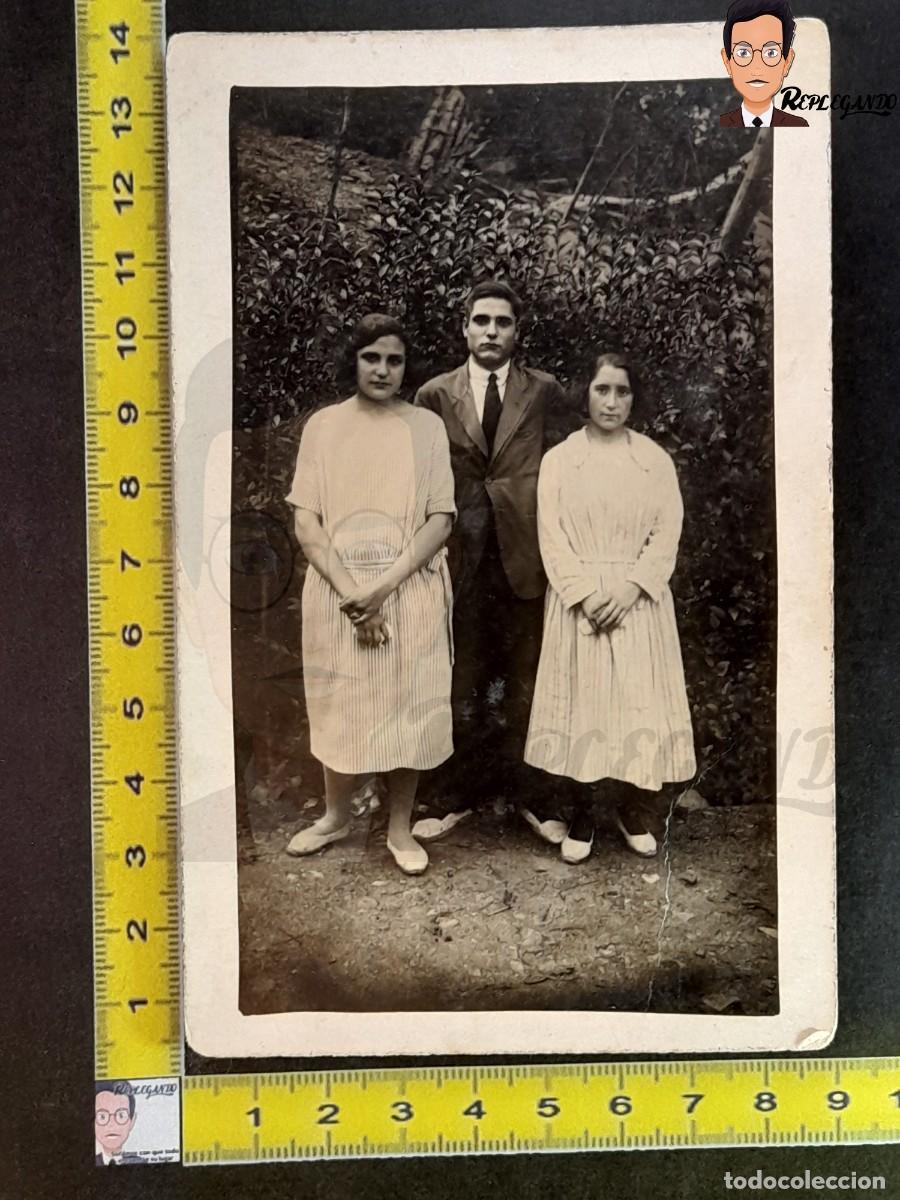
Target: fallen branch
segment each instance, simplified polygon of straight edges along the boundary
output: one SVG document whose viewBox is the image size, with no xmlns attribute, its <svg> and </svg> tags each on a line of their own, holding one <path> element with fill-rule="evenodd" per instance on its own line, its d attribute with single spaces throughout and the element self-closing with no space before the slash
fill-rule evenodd
<svg viewBox="0 0 900 1200">
<path fill-rule="evenodd" d="M 571 205 L 572 196 L 558 196 L 549 202 L 548 208 L 562 211 L 566 217 L 573 208 L 611 207 L 633 207 L 648 208 L 686 203 L 695 200 L 708 193 L 729 185 L 743 175 L 751 156 L 752 151 L 741 157 L 736 163 L 701 187 L 696 187 L 658 198 L 583 195 L 577 197 L 575 205 Z"/>
</svg>

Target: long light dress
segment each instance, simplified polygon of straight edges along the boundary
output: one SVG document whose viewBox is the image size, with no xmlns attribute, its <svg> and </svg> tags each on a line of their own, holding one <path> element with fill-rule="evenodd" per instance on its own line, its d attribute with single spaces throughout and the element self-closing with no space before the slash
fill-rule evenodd
<svg viewBox="0 0 900 1200">
<path fill-rule="evenodd" d="M 333 587 L 310 565 L 307 569 L 302 598 L 302 646 L 304 685 L 313 755 L 326 766 L 344 773 L 380 772 L 397 768 L 430 769 L 452 755 L 451 678 L 452 664 L 451 587 L 444 548 L 389 596 L 381 611 L 390 629 L 390 641 L 379 647 L 362 647 Z M 432 412 L 403 403 L 384 407 L 354 398 L 316 412 L 304 427 L 288 502 L 318 514 L 344 566 L 358 584 L 373 581 L 394 562 L 432 513 L 455 514 L 454 486 L 444 422 Z"/>
<path fill-rule="evenodd" d="M 607 778 L 622 780 L 655 792 L 666 782 L 690 779 L 696 771 L 692 728 L 672 596 L 668 583 L 675 566 L 684 510 L 671 456 L 648 438 L 628 429 L 622 441 L 603 445 L 585 427 L 548 452 L 542 461 L 538 489 L 538 525 L 541 552 L 549 583 L 545 603 L 543 640 L 524 760 L 548 772 L 586 782 Z M 581 600 L 628 579 L 641 587 L 642 594 L 615 630 L 596 634 L 581 611 Z"/>
</svg>

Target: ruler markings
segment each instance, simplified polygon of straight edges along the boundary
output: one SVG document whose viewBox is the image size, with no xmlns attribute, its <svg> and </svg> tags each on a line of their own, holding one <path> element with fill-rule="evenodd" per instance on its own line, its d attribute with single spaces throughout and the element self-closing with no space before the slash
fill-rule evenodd
<svg viewBox="0 0 900 1200">
<path fill-rule="evenodd" d="M 740 1062 L 588 1064 L 549 1066 L 512 1066 L 499 1069 L 420 1067 L 185 1079 L 185 1161 L 242 1161 L 262 1155 L 291 1159 L 530 1151 L 710 1146 L 811 1144 L 900 1140 L 900 1113 L 867 1059 L 843 1066 L 845 1087 L 861 1115 L 850 1129 L 852 1109 L 831 1113 L 826 1102 L 832 1065 L 827 1060 L 747 1061 Z M 768 1080 L 775 1095 L 788 1077 L 798 1080 L 801 1061 L 806 1077 L 818 1085 L 804 1095 L 802 1120 L 756 1112 L 753 1102 Z M 587 1117 L 577 1098 L 586 1084 L 604 1091 L 618 1086 L 633 1106 L 627 1117 L 613 1117 L 595 1105 Z M 319 1100 L 333 1102 L 347 1128 L 324 1129 L 314 1123 Z M 391 1127 L 390 1109 L 397 1093 L 408 1096 L 415 1125 Z M 553 1086 L 559 1111 L 551 1121 L 540 1121 L 536 1106 L 547 1085 Z M 682 1103 L 679 1116 L 671 1108 L 696 1086 L 704 1104 L 687 1117 Z M 263 1118 L 260 1130 L 250 1129 L 250 1099 L 257 1098 Z M 197 1101 L 213 1087 L 220 1096 L 215 1108 Z M 483 1108 L 482 1120 L 463 1113 L 478 1100 Z M 863 1114 L 877 1103 L 878 1122 Z M 220 1154 L 210 1156 L 211 1138 L 219 1144 Z M 237 1131 L 246 1125 L 244 1141 Z"/>
<path fill-rule="evenodd" d="M 162 204 L 139 199 L 138 189 L 150 155 L 150 178 L 165 178 L 161 0 L 94 0 L 77 5 L 79 165 L 81 173 L 83 336 L 85 371 L 86 455 L 89 562 L 89 637 L 92 707 L 92 814 L 94 857 L 94 946 L 96 989 L 95 1063 L 98 1074 L 129 1078 L 178 1075 L 181 1059 L 179 970 L 175 953 L 155 954 L 152 947 L 178 942 L 176 841 L 158 821 L 174 817 L 175 789 L 171 771 L 174 664 L 173 593 L 170 586 L 171 504 L 168 385 L 160 366 L 168 340 L 165 220 Z M 140 630 L 140 642 L 131 645 L 125 640 L 127 627 Z"/>
</svg>

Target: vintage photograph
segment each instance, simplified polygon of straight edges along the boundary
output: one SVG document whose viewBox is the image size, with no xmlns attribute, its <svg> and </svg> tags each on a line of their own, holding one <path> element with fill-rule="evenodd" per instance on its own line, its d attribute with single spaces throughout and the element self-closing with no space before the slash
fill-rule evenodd
<svg viewBox="0 0 900 1200">
<path fill-rule="evenodd" d="M 739 144 L 712 119 L 726 83 L 408 89 L 235 89 L 231 112 L 235 293 L 232 572 L 232 661 L 239 826 L 243 1010 L 587 1007 L 761 1013 L 776 1011 L 775 719 L 776 573 L 773 450 L 771 136 Z M 360 939 L 380 946 L 381 972 L 357 954 Z"/>
<path fill-rule="evenodd" d="M 721 128 L 729 79 L 662 77 L 493 81 L 486 70 L 478 81 L 304 86 L 230 80 L 227 99 L 227 249 L 228 336 L 183 369 L 183 423 L 177 432 L 179 553 L 189 655 L 206 656 L 212 688 L 228 709 L 232 778 L 201 788 L 185 820 L 186 871 L 207 876 L 233 847 L 233 921 L 227 925 L 239 1017 L 279 1020 L 287 1014 L 371 1014 L 413 1013 L 432 1032 L 457 1013 L 485 1030 L 484 1014 L 517 1012 L 539 1029 L 549 1013 L 601 1018 L 569 1043 L 605 1049 L 602 1017 L 658 1018 L 652 1040 L 676 1049 L 678 1016 L 709 1025 L 709 1048 L 741 1047 L 740 1019 L 784 1016 L 784 891 L 798 867 L 780 855 L 787 792 L 801 776 L 805 795 L 786 806 L 831 837 L 830 731 L 819 718 L 784 725 L 785 543 L 800 535 L 782 514 L 776 348 L 779 208 L 773 131 Z M 182 710 L 182 770 L 203 753 L 203 725 Z M 813 1011 L 833 1000 L 814 996 L 806 1032 L 825 1037 Z M 818 712 L 830 707 L 829 680 L 819 678 Z M 834 884 L 830 861 L 819 861 L 825 895 Z M 173 227 L 173 275 L 178 293 L 179 244 Z"/>
</svg>

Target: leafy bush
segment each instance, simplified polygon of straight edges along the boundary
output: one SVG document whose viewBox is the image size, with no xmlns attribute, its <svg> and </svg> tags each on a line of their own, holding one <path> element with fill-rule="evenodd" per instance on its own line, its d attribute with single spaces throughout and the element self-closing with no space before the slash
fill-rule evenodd
<svg viewBox="0 0 900 1200">
<path fill-rule="evenodd" d="M 674 587 L 704 790 L 718 804 L 772 798 L 774 767 L 775 539 L 772 441 L 770 260 L 750 245 L 725 262 L 711 234 L 674 225 L 666 210 L 603 226 L 588 215 L 568 223 L 534 194 L 505 192 L 485 185 L 473 171 L 463 170 L 449 189 L 431 192 L 405 176 L 393 175 L 373 193 L 367 219 L 349 224 L 274 193 L 245 188 L 239 197 L 237 227 L 235 424 L 243 428 L 279 425 L 337 397 L 334 372 L 337 344 L 356 318 L 370 310 L 393 311 L 405 321 L 430 376 L 458 364 L 465 354 L 461 330 L 462 301 L 473 279 L 495 275 L 509 279 L 527 299 L 530 313 L 522 331 L 522 358 L 572 385 L 589 351 L 622 348 L 642 362 L 648 403 L 635 422 L 674 455 L 685 500 L 686 522 Z M 579 422 L 574 407 L 549 415 L 550 438 L 557 442 Z M 291 463 L 276 468 L 268 503 L 278 505 Z"/>
</svg>

